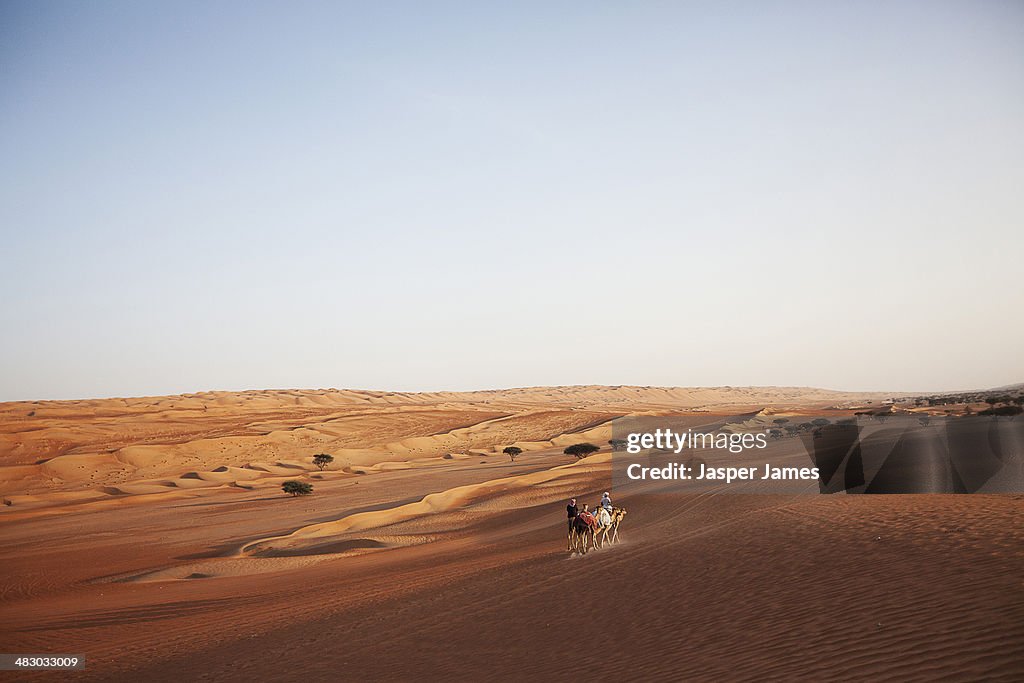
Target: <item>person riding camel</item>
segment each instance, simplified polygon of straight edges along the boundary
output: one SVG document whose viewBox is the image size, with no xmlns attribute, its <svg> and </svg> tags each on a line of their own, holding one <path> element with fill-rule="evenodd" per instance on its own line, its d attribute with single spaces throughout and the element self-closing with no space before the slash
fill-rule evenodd
<svg viewBox="0 0 1024 683">
<path fill-rule="evenodd" d="M 578 517 L 590 527 L 596 530 L 598 523 L 594 515 L 589 510 L 589 506 L 584 503 L 583 510 L 578 513 Z"/>
<path fill-rule="evenodd" d="M 571 532 L 575 519 L 579 513 L 578 508 L 576 504 L 576 498 L 571 498 L 569 503 L 566 507 L 567 511 L 568 523 L 568 527 Z"/>
<path fill-rule="evenodd" d="M 610 513 L 611 513 L 613 509 L 613 505 L 610 497 L 609 492 L 605 491 L 603 495 L 599 505 Z"/>
</svg>

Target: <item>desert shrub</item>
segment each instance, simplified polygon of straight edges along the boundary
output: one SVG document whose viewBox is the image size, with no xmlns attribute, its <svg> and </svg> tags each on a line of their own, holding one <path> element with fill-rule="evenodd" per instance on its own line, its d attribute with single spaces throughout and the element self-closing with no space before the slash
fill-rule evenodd
<svg viewBox="0 0 1024 683">
<path fill-rule="evenodd" d="M 590 443 L 579 443 L 571 445 L 564 449 L 564 454 L 573 456 L 578 459 L 581 459 L 599 451 L 599 447 Z"/>
<path fill-rule="evenodd" d="M 307 483 L 294 480 L 284 481 L 282 485 L 282 489 L 284 492 L 293 496 L 307 495 L 312 493 L 313 489 L 312 484 Z"/>
<path fill-rule="evenodd" d="M 312 462 L 322 471 L 325 467 L 334 461 L 333 456 L 328 454 L 318 454 L 313 457 Z"/>
<path fill-rule="evenodd" d="M 502 452 L 510 457 L 510 458 L 514 463 L 515 458 L 523 452 L 521 448 L 514 446 L 509 446 L 504 448 Z"/>
</svg>

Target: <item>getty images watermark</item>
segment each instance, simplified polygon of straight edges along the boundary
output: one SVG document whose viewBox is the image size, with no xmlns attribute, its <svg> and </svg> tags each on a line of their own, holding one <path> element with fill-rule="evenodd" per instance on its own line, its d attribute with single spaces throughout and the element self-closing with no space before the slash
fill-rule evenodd
<svg viewBox="0 0 1024 683">
<path fill-rule="evenodd" d="M 913 414 L 878 416 L 803 415 L 790 419 L 757 413 L 718 417 L 703 415 L 659 417 L 639 416 L 621 418 L 613 421 L 613 484 L 622 495 L 623 490 L 752 493 L 993 493 L 1024 492 L 1024 417 L 981 416 L 937 417 Z"/>
<path fill-rule="evenodd" d="M 716 480 L 730 483 L 735 480 L 782 479 L 819 480 L 819 471 L 817 467 L 779 467 L 765 461 L 764 466 L 709 465 L 704 459 L 691 459 L 689 463 L 673 462 L 658 466 L 645 465 L 639 462 L 631 462 L 626 465 L 626 476 L 632 480 Z M 625 449 L 627 454 L 634 455 L 653 450 L 679 455 L 682 451 L 709 450 L 720 450 L 734 455 L 742 453 L 748 449 L 764 449 L 768 448 L 769 430 L 756 433 L 744 432 L 696 432 L 690 427 L 684 432 L 678 432 L 666 427 L 656 427 L 653 431 L 631 432 L 627 435 Z"/>
</svg>

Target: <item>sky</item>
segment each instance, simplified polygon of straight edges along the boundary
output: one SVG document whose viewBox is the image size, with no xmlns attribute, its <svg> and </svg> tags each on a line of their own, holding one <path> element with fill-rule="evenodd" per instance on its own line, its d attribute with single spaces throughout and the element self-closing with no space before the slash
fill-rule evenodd
<svg viewBox="0 0 1024 683">
<path fill-rule="evenodd" d="M 931 391 L 990 387 L 1024 381 L 1024 2 L 383 2 L 0 2 L 0 400 L 76 398 L 269 388 L 363 388 L 404 391 L 575 384 L 691 386 L 790 385 L 856 390 Z"/>
</svg>

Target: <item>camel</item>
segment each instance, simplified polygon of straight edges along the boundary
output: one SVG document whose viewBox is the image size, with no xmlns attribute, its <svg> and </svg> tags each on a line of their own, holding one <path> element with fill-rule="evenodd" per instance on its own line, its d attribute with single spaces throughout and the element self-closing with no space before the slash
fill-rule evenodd
<svg viewBox="0 0 1024 683">
<path fill-rule="evenodd" d="M 568 544 L 568 549 L 572 552 L 577 552 L 584 555 L 591 547 L 594 547 L 594 538 L 597 527 L 596 520 L 593 526 L 585 520 L 584 516 L 580 515 L 575 518 L 571 529 L 569 533 Z"/>
<path fill-rule="evenodd" d="M 613 544 L 618 542 L 618 528 L 627 511 L 623 508 L 613 507 L 611 514 L 603 508 L 597 510 L 597 524 L 592 526 L 582 517 L 577 517 L 574 521 L 567 540 L 567 550 L 585 555 L 590 549 L 600 549 L 606 541 Z"/>
<path fill-rule="evenodd" d="M 628 512 L 625 508 L 613 507 L 611 515 L 612 520 L 610 529 L 611 537 L 610 541 L 613 543 L 618 543 L 618 529 L 621 522 Z"/>
<path fill-rule="evenodd" d="M 613 507 L 611 513 L 604 509 L 599 512 L 599 519 L 601 526 L 595 534 L 595 548 L 601 548 L 606 541 L 613 544 L 618 542 L 618 529 L 619 525 L 626 514 L 626 510 L 623 508 Z"/>
<path fill-rule="evenodd" d="M 600 506 L 596 508 L 595 516 L 599 526 L 595 530 L 593 542 L 595 550 L 602 547 L 608 532 L 611 528 L 612 522 L 612 517 L 608 510 Z"/>
</svg>

